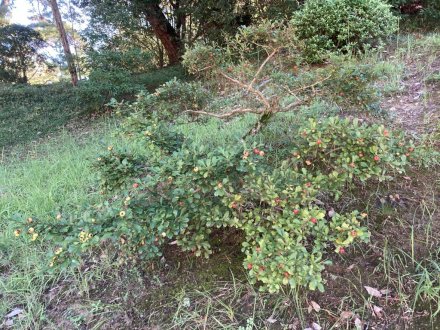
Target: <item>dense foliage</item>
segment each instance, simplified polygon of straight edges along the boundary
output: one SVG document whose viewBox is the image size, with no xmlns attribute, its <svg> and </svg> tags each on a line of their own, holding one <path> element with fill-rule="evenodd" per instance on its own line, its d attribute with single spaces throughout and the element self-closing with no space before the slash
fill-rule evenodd
<svg viewBox="0 0 440 330">
<path fill-rule="evenodd" d="M 322 61 L 326 56 L 329 51 L 340 51 L 344 53 L 355 53 L 379 45 L 385 38 L 397 30 L 397 19 L 392 13 L 389 6 L 381 0 L 308 0 L 300 11 L 296 12 L 293 19 L 295 25 L 300 39 L 304 40 L 305 50 L 308 60 L 313 62 Z"/>
<path fill-rule="evenodd" d="M 28 72 L 34 67 L 36 63 L 41 62 L 43 57 L 38 52 L 45 44 L 40 34 L 36 31 L 28 27 L 15 24 L 10 25 L 0 26 L 0 82 L 13 82 L 26 83 L 28 80 Z"/>
</svg>

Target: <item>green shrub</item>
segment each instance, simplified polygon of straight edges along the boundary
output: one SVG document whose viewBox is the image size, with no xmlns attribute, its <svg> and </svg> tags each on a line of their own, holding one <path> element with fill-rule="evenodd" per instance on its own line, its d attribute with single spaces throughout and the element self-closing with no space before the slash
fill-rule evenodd
<svg viewBox="0 0 440 330">
<path fill-rule="evenodd" d="M 161 255 L 164 245 L 173 242 L 183 250 L 208 257 L 212 252 L 210 238 L 214 229 L 235 228 L 245 233 L 241 248 L 245 254 L 243 265 L 248 271 L 252 282 L 261 284 L 261 289 L 276 292 L 284 285 L 307 287 L 312 290 L 324 290 L 321 274 L 325 265 L 333 259 L 332 251 L 342 254 L 356 240 L 368 241 L 369 233 L 362 223 L 366 215 L 357 210 L 327 213 L 327 202 L 342 195 L 356 182 L 364 182 L 372 178 L 383 180 L 389 179 L 395 171 L 403 171 L 413 147 L 404 141 L 401 134 L 387 130 L 382 126 L 361 124 L 356 121 L 334 117 L 319 121 L 311 119 L 292 133 L 297 138 L 285 146 L 284 159 L 273 158 L 272 151 L 260 145 L 232 144 L 211 149 L 185 141 L 175 152 L 175 140 L 160 135 L 166 130 L 155 130 L 156 117 L 152 115 L 151 134 L 145 134 L 145 122 L 136 129 L 131 125 L 130 135 L 146 144 L 149 151 L 143 173 L 132 177 L 130 172 L 120 171 L 118 166 L 105 166 L 102 174 L 113 180 L 115 176 L 128 175 L 122 189 L 113 192 L 112 199 L 102 204 L 92 206 L 80 216 L 63 215 L 49 222 L 36 219 L 17 218 L 20 224 L 15 235 L 25 234 L 29 239 L 52 238 L 56 244 L 50 263 L 63 266 L 77 264 L 82 251 L 107 243 L 121 250 L 121 258 L 150 259 Z"/>
<path fill-rule="evenodd" d="M 132 48 L 123 51 L 109 50 L 97 51 L 93 51 L 88 54 L 88 67 L 91 71 L 91 76 L 95 70 L 110 72 L 113 71 L 123 71 L 129 74 L 141 73 L 151 71 L 154 67 L 152 58 L 153 56 L 149 53 L 137 48 Z"/>
<path fill-rule="evenodd" d="M 121 187 L 125 183 L 128 178 L 134 177 L 142 172 L 142 159 L 134 156 L 126 151 L 119 151 L 114 149 L 113 146 L 108 146 L 108 153 L 99 156 L 94 164 L 94 169 L 98 171 L 100 179 L 100 184 L 103 190 L 107 191 L 111 191 Z"/>
<path fill-rule="evenodd" d="M 146 117 L 151 118 L 152 113 L 155 112 L 160 113 L 161 118 L 176 119 L 176 115 L 180 115 L 187 110 L 198 110 L 202 109 L 211 101 L 212 97 L 211 92 L 199 81 L 183 81 L 175 78 L 168 81 L 156 89 L 154 93 L 143 92 L 138 94 L 135 103 L 134 101 L 130 107 L 122 107 L 122 112 L 127 112 L 130 114 L 135 111 L 141 110 Z"/>
<path fill-rule="evenodd" d="M 390 6 L 380 0 L 308 0 L 302 9 L 294 14 L 292 22 L 297 28 L 298 37 L 305 42 L 304 55 L 309 62 L 321 62 L 327 57 L 329 52 L 356 53 L 367 49 L 379 45 L 383 39 L 397 30 L 397 17 L 393 16 L 390 10 Z"/>
</svg>

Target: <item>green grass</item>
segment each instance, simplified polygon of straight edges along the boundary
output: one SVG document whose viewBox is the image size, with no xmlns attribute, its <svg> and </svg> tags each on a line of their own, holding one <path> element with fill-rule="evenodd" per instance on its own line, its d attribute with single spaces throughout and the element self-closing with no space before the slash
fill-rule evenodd
<svg viewBox="0 0 440 330">
<path fill-rule="evenodd" d="M 20 320 L 21 328 L 39 329 L 40 325 L 46 318 L 44 304 L 41 298 L 44 291 L 59 280 L 59 274 L 49 274 L 45 271 L 47 267 L 47 261 L 44 255 L 48 248 L 43 244 L 29 244 L 28 240 L 14 237 L 14 223 L 8 220 L 16 212 L 40 218 L 52 218 L 57 211 L 66 212 L 79 208 L 82 204 L 91 202 L 99 198 L 95 188 L 96 177 L 89 167 L 91 161 L 104 145 L 113 141 L 111 136 L 116 124 L 112 121 L 107 121 L 98 128 L 94 128 L 89 132 L 83 133 L 83 137 L 79 138 L 65 132 L 46 143 L 28 148 L 15 148 L 11 155 L 2 159 L 0 166 L 0 268 L 1 272 L 0 283 L 0 315 L 5 315 L 15 307 L 26 307 L 26 313 L 24 318 Z"/>
</svg>

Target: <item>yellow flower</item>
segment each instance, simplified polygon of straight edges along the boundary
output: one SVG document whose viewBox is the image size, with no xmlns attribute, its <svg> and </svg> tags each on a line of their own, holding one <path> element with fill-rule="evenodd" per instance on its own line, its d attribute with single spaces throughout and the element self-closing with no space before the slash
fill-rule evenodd
<svg viewBox="0 0 440 330">
<path fill-rule="evenodd" d="M 166 233 L 164 232 L 163 231 L 161 235 L 163 236 L 161 237 L 166 237 Z"/>
<path fill-rule="evenodd" d="M 196 167 L 192 170 L 196 173 L 199 171 L 198 167 Z"/>
<path fill-rule="evenodd" d="M 153 134 L 149 131 L 145 131 L 144 134 L 146 136 L 150 136 Z"/>
<path fill-rule="evenodd" d="M 34 241 L 38 238 L 38 233 L 33 233 L 31 240 Z"/>
<path fill-rule="evenodd" d="M 125 201 L 126 199 L 126 201 L 130 201 L 131 199 L 129 195 L 128 197 L 126 197 Z"/>
<path fill-rule="evenodd" d="M 97 160 L 100 161 L 103 159 L 100 157 L 98 157 Z"/>
<path fill-rule="evenodd" d="M 31 234 L 35 233 L 34 232 L 34 228 L 32 227 L 28 229 L 28 233 Z"/>
<path fill-rule="evenodd" d="M 87 236 L 87 232 L 83 231 L 81 231 L 79 235 L 79 239 L 81 243 L 83 243 L 87 241 L 88 240 Z"/>
<path fill-rule="evenodd" d="M 14 231 L 14 234 L 17 238 L 20 234 L 22 232 L 18 229 Z"/>
<path fill-rule="evenodd" d="M 57 248 L 55 251 L 55 255 L 59 255 L 63 250 L 62 248 Z"/>
<path fill-rule="evenodd" d="M 113 146 L 108 146 L 107 150 L 108 148 L 108 151 L 111 151 L 113 148 Z"/>
<path fill-rule="evenodd" d="M 61 214 L 57 214 L 56 219 L 59 220 L 63 217 L 62 216 Z"/>
<path fill-rule="evenodd" d="M 32 223 L 33 221 L 33 220 L 30 216 L 27 220 L 28 223 Z"/>
<path fill-rule="evenodd" d="M 126 213 L 124 212 L 126 211 L 121 211 L 119 214 L 120 217 L 124 217 Z"/>
</svg>

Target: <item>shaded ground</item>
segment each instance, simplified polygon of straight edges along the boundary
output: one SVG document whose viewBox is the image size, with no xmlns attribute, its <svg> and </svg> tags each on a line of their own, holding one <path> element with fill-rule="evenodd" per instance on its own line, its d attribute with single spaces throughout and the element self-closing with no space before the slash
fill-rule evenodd
<svg viewBox="0 0 440 330">
<path fill-rule="evenodd" d="M 403 56 L 403 76 L 399 83 L 399 91 L 385 98 L 382 103 L 382 107 L 385 108 L 392 117 L 395 123 L 410 133 L 430 133 L 438 129 L 440 114 L 440 40 L 435 35 L 427 38 L 427 40 L 432 39 L 432 43 L 427 42 L 424 38 L 420 41 L 421 36 L 416 36 L 415 47 L 411 51 L 407 51 Z"/>
</svg>

